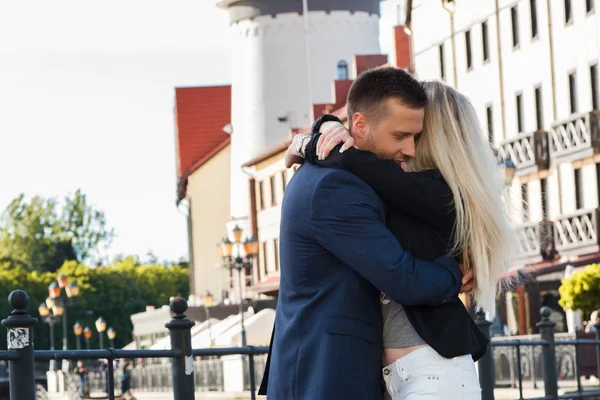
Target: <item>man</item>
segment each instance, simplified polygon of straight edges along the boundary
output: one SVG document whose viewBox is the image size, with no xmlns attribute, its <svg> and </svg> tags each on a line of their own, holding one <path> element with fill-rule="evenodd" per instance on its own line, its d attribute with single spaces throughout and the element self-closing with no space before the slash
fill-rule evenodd
<svg viewBox="0 0 600 400">
<path fill-rule="evenodd" d="M 280 234 L 281 279 L 276 318 L 270 354 L 260 391 L 270 400 L 381 400 L 381 381 L 382 323 L 379 296 L 381 291 L 401 304 L 438 304 L 457 295 L 461 286 L 461 272 L 456 260 L 447 257 L 430 262 L 417 260 L 403 250 L 395 238 L 385 227 L 385 210 L 380 200 L 371 188 L 359 178 L 347 171 L 303 165 L 288 185 L 282 207 Z M 354 82 L 348 97 L 348 113 L 356 146 L 373 152 L 380 157 L 401 162 L 415 154 L 415 136 L 421 132 L 427 98 L 420 84 L 404 71 L 391 68 L 381 68 L 364 73 Z M 368 90 L 385 81 L 383 92 Z"/>
</svg>

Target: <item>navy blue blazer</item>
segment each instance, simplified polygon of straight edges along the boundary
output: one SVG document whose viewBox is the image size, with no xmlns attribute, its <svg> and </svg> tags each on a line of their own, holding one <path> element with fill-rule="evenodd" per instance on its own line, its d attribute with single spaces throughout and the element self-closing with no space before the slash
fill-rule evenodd
<svg viewBox="0 0 600 400">
<path fill-rule="evenodd" d="M 358 177 L 344 170 L 323 168 L 305 163 L 290 181 L 283 200 L 280 233 L 280 288 L 273 336 L 265 373 L 259 394 L 267 394 L 268 400 L 381 400 L 382 319 L 379 298 L 382 291 L 396 301 L 406 305 L 439 304 L 456 296 L 460 290 L 462 275 L 456 259 L 444 256 L 432 262 L 417 260 L 403 250 L 394 236 L 385 226 L 385 211 L 382 203 L 371 187 Z"/>
</svg>

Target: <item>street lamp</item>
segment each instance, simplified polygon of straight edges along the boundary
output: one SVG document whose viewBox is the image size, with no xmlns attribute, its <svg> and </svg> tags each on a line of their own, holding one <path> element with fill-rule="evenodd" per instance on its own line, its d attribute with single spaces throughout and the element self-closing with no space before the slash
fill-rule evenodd
<svg viewBox="0 0 600 400">
<path fill-rule="evenodd" d="M 239 310 L 241 321 L 241 341 L 242 346 L 246 346 L 246 335 L 244 323 L 243 302 L 243 273 L 252 269 L 254 259 L 258 252 L 258 242 L 255 237 L 242 242 L 242 237 L 243 231 L 238 225 L 232 230 L 234 242 L 226 238 L 217 244 L 219 253 L 222 258 L 224 267 L 230 270 L 236 269 L 238 271 L 239 283 L 239 295 L 240 301 L 239 306 Z M 236 254 L 234 257 L 234 246 L 236 250 Z"/>
<path fill-rule="evenodd" d="M 214 298 L 212 294 L 208 291 L 207 291 L 203 298 L 204 308 L 205 308 L 206 316 L 208 323 L 208 330 L 210 345 L 210 347 L 213 347 L 213 344 L 211 332 L 210 309 L 212 307 Z"/>
<path fill-rule="evenodd" d="M 67 317 L 67 307 L 71 306 L 74 298 L 79 295 L 80 287 L 74 282 L 69 282 L 68 277 L 62 273 L 56 280 L 49 285 L 48 290 L 49 296 L 46 300 L 46 304 L 48 308 L 52 309 L 56 308 L 62 317 L 63 333 L 63 350 L 68 350 Z M 64 289 L 66 296 L 66 300 L 62 295 L 62 289 Z"/>
<path fill-rule="evenodd" d="M 87 350 L 90 350 L 90 341 L 92 336 L 92 332 L 90 328 L 89 327 L 85 327 L 83 331 L 84 339 L 85 337 L 86 346 Z"/>
<path fill-rule="evenodd" d="M 55 341 L 54 332 L 54 328 L 56 323 L 60 318 L 64 310 L 51 302 L 47 302 L 45 303 L 41 303 L 38 308 L 39 314 L 43 319 L 49 326 L 50 338 L 50 343 L 49 347 L 51 351 L 55 349 L 54 345 Z M 50 364 L 49 369 L 53 371 L 55 369 L 54 364 L 55 360 L 51 360 Z M 52 303 L 50 308 L 47 303 Z"/>
<path fill-rule="evenodd" d="M 76 322 L 73 327 L 73 330 L 76 337 L 76 346 L 77 350 L 80 350 L 81 348 L 80 337 L 82 336 L 83 332 L 83 327 L 78 323 L 80 322 Z"/>
<path fill-rule="evenodd" d="M 99 317 L 95 322 L 95 325 L 97 330 L 99 334 L 99 339 L 100 349 L 104 348 L 103 338 L 103 334 L 106 330 L 107 325 L 103 318 Z"/>
<path fill-rule="evenodd" d="M 115 348 L 114 344 L 114 340 L 116 336 L 116 331 L 111 327 L 109 327 L 107 331 L 107 335 L 110 341 L 110 344 L 111 348 Z"/>
</svg>

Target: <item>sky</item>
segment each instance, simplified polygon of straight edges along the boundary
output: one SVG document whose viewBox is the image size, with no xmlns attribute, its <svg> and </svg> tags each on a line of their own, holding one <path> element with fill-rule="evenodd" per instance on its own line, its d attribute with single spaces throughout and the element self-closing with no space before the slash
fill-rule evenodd
<svg viewBox="0 0 600 400">
<path fill-rule="evenodd" d="M 228 17 L 226 12 L 217 8 L 214 0 L 179 0 L 172 2 L 153 0 L 88 1 L 72 0 L 0 0 L 0 210 L 21 193 L 60 198 L 81 188 L 93 205 L 105 212 L 109 226 L 115 229 L 116 235 L 107 256 L 135 254 L 142 257 L 151 250 L 159 259 L 175 260 L 187 255 L 186 218 L 176 209 L 176 161 L 174 131 L 174 87 L 225 84 L 230 82 L 230 58 Z M 397 22 L 397 5 L 404 1 L 390 0 L 382 3 L 382 51 L 389 52 L 392 36 L 390 27 Z"/>
</svg>

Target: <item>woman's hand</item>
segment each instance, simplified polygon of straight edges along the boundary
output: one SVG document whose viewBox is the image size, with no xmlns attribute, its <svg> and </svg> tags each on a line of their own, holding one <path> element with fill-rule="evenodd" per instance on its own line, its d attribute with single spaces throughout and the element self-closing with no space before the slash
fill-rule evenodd
<svg viewBox="0 0 600 400">
<path fill-rule="evenodd" d="M 339 152 L 343 152 L 354 145 L 354 140 L 345 126 L 339 122 L 329 121 L 322 124 L 320 130 L 321 135 L 317 144 L 317 155 L 320 160 L 322 160 L 326 158 L 334 147 L 343 142 L 344 144 Z"/>
</svg>

